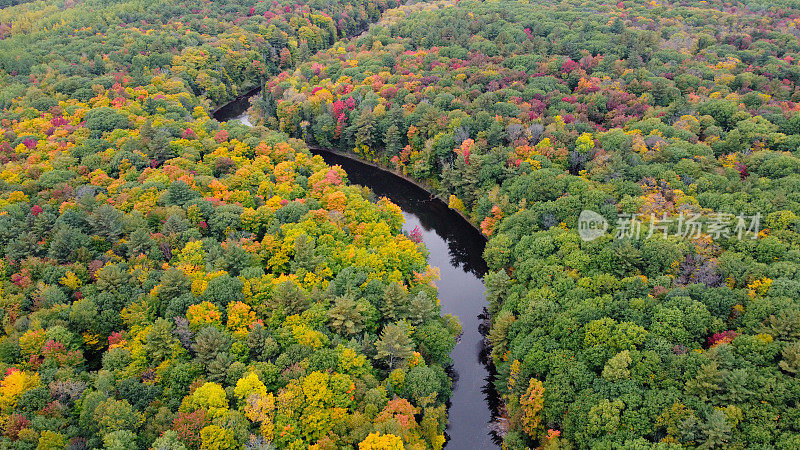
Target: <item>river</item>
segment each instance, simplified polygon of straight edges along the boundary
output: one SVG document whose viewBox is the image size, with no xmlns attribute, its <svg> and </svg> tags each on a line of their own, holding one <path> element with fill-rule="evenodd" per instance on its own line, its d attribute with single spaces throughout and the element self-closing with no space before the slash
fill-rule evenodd
<svg viewBox="0 0 800 450">
<path fill-rule="evenodd" d="M 391 173 L 324 149 L 312 149 L 331 165 L 339 165 L 347 172 L 349 182 L 369 187 L 378 197 L 385 196 L 401 208 L 405 220 L 404 231 L 410 232 L 416 228 L 421 232 L 423 241 L 429 252 L 429 264 L 439 268 L 441 277 L 437 283 L 442 310 L 459 318 L 463 328 L 463 334 L 451 354 L 453 365 L 449 370 L 453 380 L 453 394 L 448 408 L 449 421 L 446 447 L 450 449 L 484 449 L 499 448 L 497 437 L 489 428 L 499 403 L 498 396 L 491 383 L 493 373 L 483 335 L 486 327 L 486 304 L 483 277 L 487 269 L 482 257 L 485 241 L 478 231 L 463 218 L 420 187 Z M 221 121 L 238 120 L 246 125 L 251 126 L 246 110 L 249 105 L 247 97 L 229 104 L 217 111 L 215 118 Z"/>
</svg>

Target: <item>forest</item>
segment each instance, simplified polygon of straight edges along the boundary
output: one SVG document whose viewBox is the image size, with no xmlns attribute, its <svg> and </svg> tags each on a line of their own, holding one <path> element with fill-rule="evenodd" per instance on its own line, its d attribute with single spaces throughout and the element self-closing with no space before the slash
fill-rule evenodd
<svg viewBox="0 0 800 450">
<path fill-rule="evenodd" d="M 0 408 L 0 447 L 24 449 L 178 449 L 277 448 L 440 449 L 446 442 L 450 355 L 462 330 L 457 317 L 442 314 L 425 244 L 403 232 L 399 207 L 348 181 L 347 173 L 308 152 L 310 145 L 333 149 L 417 179 L 489 238 L 484 255 L 490 328 L 486 336 L 502 404 L 493 426 L 505 449 L 799 448 L 800 436 L 800 4 L 793 0 L 547 1 L 540 0 L 334 1 L 15 0 L 0 3 Z M 261 86 L 250 108 L 254 128 L 212 119 L 213 110 Z M 604 234 L 586 238 L 580 224 L 587 210 L 609 226 Z"/>
<path fill-rule="evenodd" d="M 713 2 L 482 2 L 433 3 L 417 10 L 389 14 L 366 35 L 341 43 L 273 79 L 253 108 L 264 124 L 318 145 L 336 147 L 423 181 L 491 238 L 484 256 L 492 271 L 486 278 L 493 326 L 488 336 L 506 410 L 498 424 L 507 448 L 576 446 L 580 448 L 662 447 L 793 448 L 800 446 L 798 365 L 800 346 L 800 195 L 800 103 L 800 49 L 797 5 Z M 678 237 L 676 220 L 665 233 L 626 235 L 622 215 L 649 224 L 650 218 L 685 215 L 697 216 L 700 224 L 728 223 L 733 231 L 737 218 L 761 216 L 761 227 L 742 239 L 741 233 L 698 233 Z M 582 241 L 576 227 L 582 210 L 595 211 L 611 223 L 611 232 L 596 240 Z"/>
<path fill-rule="evenodd" d="M 399 231 L 403 220 L 398 206 L 348 182 L 346 173 L 310 154 L 304 143 L 279 132 L 258 132 L 236 123 L 221 124 L 208 115 L 211 109 L 312 50 L 357 31 L 391 5 L 368 3 L 226 5 L 222 10 L 208 1 L 192 6 L 138 1 L 114 4 L 33 2 L 0 12 L 4 26 L 0 49 L 2 112 L 0 120 L 0 290 L 3 332 L 0 341 L 0 447 L 26 449 L 104 449 L 373 448 L 442 448 L 450 383 L 445 368 L 461 327 L 455 318 L 441 315 L 435 284 L 437 272 L 427 264 L 425 247 Z"/>
</svg>

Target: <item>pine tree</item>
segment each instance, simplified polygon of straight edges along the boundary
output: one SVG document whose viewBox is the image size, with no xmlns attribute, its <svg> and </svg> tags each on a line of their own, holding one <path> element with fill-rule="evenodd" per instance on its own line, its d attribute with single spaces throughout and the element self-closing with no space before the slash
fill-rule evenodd
<svg viewBox="0 0 800 450">
<path fill-rule="evenodd" d="M 719 370 L 719 366 L 717 362 L 712 362 L 702 365 L 696 376 L 685 384 L 688 392 L 698 396 L 705 402 L 713 395 L 721 389 L 724 377 L 723 373 Z"/>
<path fill-rule="evenodd" d="M 331 328 L 339 334 L 350 335 L 359 334 L 364 328 L 366 308 L 364 304 L 356 301 L 351 296 L 343 296 L 335 299 L 334 304 L 328 312 Z"/>
<path fill-rule="evenodd" d="M 215 360 L 218 354 L 223 352 L 227 352 L 231 345 L 229 337 L 213 326 L 207 326 L 201 330 L 196 334 L 193 349 L 196 354 L 196 360 L 205 367 Z"/>
<path fill-rule="evenodd" d="M 410 302 L 408 317 L 412 325 L 418 326 L 426 322 L 435 315 L 436 304 L 426 292 L 420 291 Z"/>
<path fill-rule="evenodd" d="M 396 155 L 399 151 L 401 147 L 401 137 L 399 129 L 396 125 L 392 124 L 386 131 L 384 139 L 385 145 L 385 153 L 390 156 Z"/>
<path fill-rule="evenodd" d="M 147 334 L 144 346 L 146 353 L 153 366 L 156 366 L 171 356 L 178 343 L 172 332 L 172 324 L 167 320 L 163 318 L 159 318 L 155 322 Z"/>
<path fill-rule="evenodd" d="M 291 281 L 284 281 L 276 286 L 273 291 L 271 300 L 268 305 L 273 309 L 280 310 L 285 314 L 290 315 L 299 313 L 307 308 L 309 299 L 307 293 L 301 289 L 298 285 Z"/>
<path fill-rule="evenodd" d="M 355 142 L 356 146 L 364 145 L 371 147 L 374 142 L 374 135 L 376 124 L 375 117 L 370 108 L 364 108 L 356 121 L 356 127 L 357 129 L 355 137 Z"/>
<path fill-rule="evenodd" d="M 782 353 L 783 360 L 779 363 L 780 368 L 790 373 L 795 374 L 800 373 L 800 342 L 796 342 L 787 344 Z"/>
<path fill-rule="evenodd" d="M 401 363 L 412 356 L 413 352 L 413 343 L 410 337 L 411 331 L 410 326 L 404 322 L 396 322 L 385 326 L 378 340 L 375 344 L 377 351 L 377 358 L 387 360 L 390 369 L 394 369 L 396 363 Z"/>
<path fill-rule="evenodd" d="M 407 294 L 403 285 L 395 282 L 396 283 L 390 283 L 384 292 L 383 303 L 380 309 L 384 319 L 388 322 L 401 320 L 406 318 L 407 310 Z"/>
<path fill-rule="evenodd" d="M 92 224 L 96 233 L 101 236 L 105 237 L 111 241 L 116 241 L 117 238 L 122 235 L 123 230 L 122 223 L 122 213 L 110 205 L 103 205 L 94 212 L 91 219 Z"/>
<path fill-rule="evenodd" d="M 300 234 L 295 240 L 294 245 L 294 258 L 291 264 L 291 270 L 296 273 L 300 270 L 308 272 L 314 271 L 317 265 L 321 262 L 322 258 L 315 254 L 315 243 L 313 239 L 304 234 Z"/>
<path fill-rule="evenodd" d="M 715 409 L 708 414 L 707 419 L 700 427 L 703 435 L 705 439 L 699 448 L 722 448 L 730 439 L 730 435 L 732 431 L 732 427 L 728 422 L 724 414 L 721 410 Z"/>
</svg>

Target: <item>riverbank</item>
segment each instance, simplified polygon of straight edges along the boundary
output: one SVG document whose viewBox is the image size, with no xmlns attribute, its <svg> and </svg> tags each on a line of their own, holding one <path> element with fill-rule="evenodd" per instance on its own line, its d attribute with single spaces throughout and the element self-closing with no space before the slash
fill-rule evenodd
<svg viewBox="0 0 800 450">
<path fill-rule="evenodd" d="M 404 218 L 404 233 L 419 232 L 429 252 L 429 263 L 440 269 L 440 277 L 437 283 L 443 313 L 456 315 L 462 324 L 463 333 L 451 356 L 453 362 L 448 372 L 452 379 L 453 393 L 448 405 L 447 447 L 457 449 L 467 448 L 484 449 L 499 448 L 500 437 L 495 432 L 501 400 L 493 385 L 495 374 L 485 334 L 488 329 L 485 290 L 483 277 L 488 269 L 482 255 L 487 239 L 466 215 L 449 207 L 447 203 L 433 194 L 431 186 L 412 178 L 401 172 L 370 161 L 365 161 L 348 152 L 306 143 L 307 148 L 314 154 L 322 156 L 329 165 L 342 165 L 351 183 L 368 187 L 378 196 L 385 196 L 400 207 Z M 238 120 L 249 126 L 248 98 L 239 98 L 214 114 L 219 121 Z"/>
<path fill-rule="evenodd" d="M 312 151 L 325 152 L 331 153 L 343 158 L 358 162 L 399 178 L 411 184 L 428 193 L 431 197 L 431 199 L 437 201 L 459 216 L 482 237 L 485 242 L 488 242 L 488 237 L 484 235 L 480 229 L 464 214 L 460 211 L 450 207 L 444 200 L 437 196 L 432 191 L 432 187 L 426 183 L 408 176 L 400 171 L 383 166 L 377 163 L 371 162 L 358 157 L 349 152 L 323 147 L 313 144 L 305 143 Z"/>
<path fill-rule="evenodd" d="M 447 371 L 452 380 L 453 395 L 448 405 L 447 447 L 455 449 L 481 449 L 498 448 L 499 440 L 494 425 L 499 420 L 500 398 L 493 385 L 496 374 L 490 360 L 490 351 L 485 335 L 489 328 L 483 277 L 488 269 L 482 256 L 486 241 L 474 226 L 437 198 L 433 196 L 419 183 L 411 182 L 401 175 L 342 153 L 314 147 L 309 147 L 312 153 L 322 156 L 328 165 L 339 165 L 345 170 L 351 183 L 368 187 L 378 196 L 386 197 L 399 206 L 404 218 L 403 231 L 407 233 L 417 232 L 429 253 L 429 265 L 439 268 L 440 274 L 437 284 L 442 312 L 456 316 L 462 324 L 463 333 L 451 354 L 452 364 Z"/>
</svg>

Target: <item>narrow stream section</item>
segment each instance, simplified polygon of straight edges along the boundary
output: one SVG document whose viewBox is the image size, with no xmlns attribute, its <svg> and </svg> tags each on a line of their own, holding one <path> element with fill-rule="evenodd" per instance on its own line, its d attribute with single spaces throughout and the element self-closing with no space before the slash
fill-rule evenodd
<svg viewBox="0 0 800 450">
<path fill-rule="evenodd" d="M 311 150 L 316 154 L 321 155 L 329 165 L 339 165 L 347 172 L 350 182 L 369 187 L 377 197 L 387 197 L 401 208 L 405 219 L 404 231 L 410 232 L 416 228 L 421 232 L 423 241 L 430 253 L 429 263 L 440 269 L 440 279 L 437 283 L 442 310 L 459 318 L 463 327 L 463 335 L 451 354 L 453 365 L 450 372 L 454 380 L 452 396 L 449 407 L 449 421 L 446 447 L 453 449 L 486 449 L 499 448 L 497 439 L 489 427 L 499 402 L 498 396 L 491 383 L 492 371 L 482 331 L 486 313 L 485 289 L 482 278 L 487 269 L 482 256 L 486 240 L 468 222 L 426 191 L 396 175 L 350 158 L 326 150 Z M 219 109 L 215 117 L 219 121 L 238 120 L 246 125 L 251 126 L 246 110 L 249 104 L 246 98 Z"/>
</svg>

